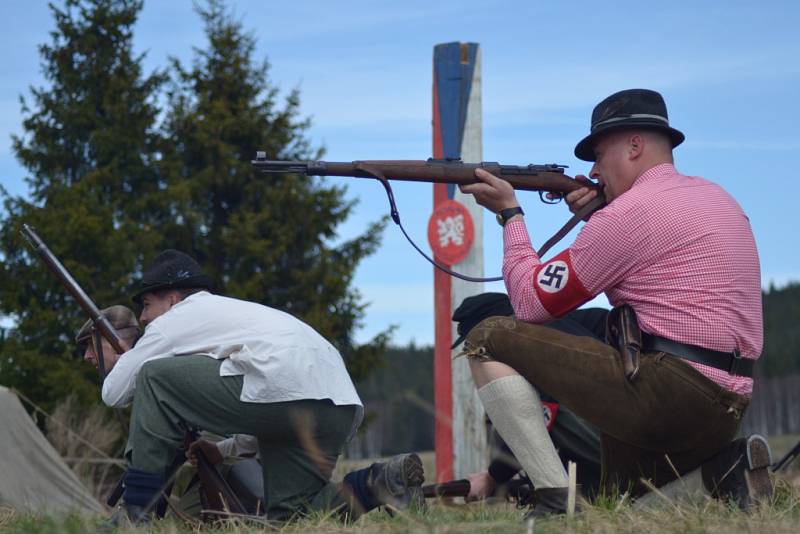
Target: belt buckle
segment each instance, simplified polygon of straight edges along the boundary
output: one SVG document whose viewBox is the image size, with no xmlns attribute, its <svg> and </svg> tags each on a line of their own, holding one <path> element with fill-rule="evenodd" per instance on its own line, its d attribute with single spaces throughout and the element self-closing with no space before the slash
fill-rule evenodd
<svg viewBox="0 0 800 534">
<path fill-rule="evenodd" d="M 728 371 L 729 374 L 739 376 L 737 372 L 741 363 L 743 359 L 740 350 L 737 348 L 735 348 L 732 353 L 731 365 Z"/>
</svg>

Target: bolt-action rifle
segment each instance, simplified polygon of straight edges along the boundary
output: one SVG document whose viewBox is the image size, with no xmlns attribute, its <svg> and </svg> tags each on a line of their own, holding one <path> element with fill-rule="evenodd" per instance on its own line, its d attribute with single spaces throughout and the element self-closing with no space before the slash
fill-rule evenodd
<svg viewBox="0 0 800 534">
<path fill-rule="evenodd" d="M 299 174 L 310 176 L 339 176 L 377 179 L 384 186 L 389 200 L 392 218 L 415 249 L 436 267 L 453 276 L 469 281 L 478 282 L 502 280 L 502 277 L 486 278 L 476 278 L 459 274 L 440 264 L 423 252 L 413 241 L 402 226 L 389 181 L 394 180 L 465 185 L 481 182 L 475 175 L 475 171 L 480 168 L 510 183 L 517 190 L 538 191 L 542 201 L 551 204 L 559 202 L 569 192 L 586 187 L 597 188 L 597 186 L 578 181 L 564 174 L 565 165 L 554 164 L 518 166 L 512 165 L 502 165 L 496 162 L 466 163 L 457 158 L 418 160 L 370 160 L 346 162 L 306 161 L 278 161 L 268 160 L 265 152 L 259 151 L 251 164 L 264 173 Z M 604 205 L 605 201 L 602 192 L 598 190 L 598 196 L 573 215 L 565 225 L 538 250 L 540 258 L 581 220 Z"/>
<path fill-rule="evenodd" d="M 384 178 L 390 180 L 443 183 L 461 185 L 466 185 L 481 182 L 475 175 L 475 170 L 480 168 L 510 183 L 515 189 L 562 195 L 586 186 L 585 182 L 579 182 L 563 174 L 566 166 L 557 164 L 531 164 L 526 166 L 502 165 L 496 162 L 464 163 L 458 158 L 418 160 L 370 160 L 346 162 L 306 161 L 267 161 L 265 152 L 257 152 L 256 160 L 251 161 L 254 167 L 264 172 L 304 174 L 310 176 L 341 176 L 367 178 Z"/>
</svg>

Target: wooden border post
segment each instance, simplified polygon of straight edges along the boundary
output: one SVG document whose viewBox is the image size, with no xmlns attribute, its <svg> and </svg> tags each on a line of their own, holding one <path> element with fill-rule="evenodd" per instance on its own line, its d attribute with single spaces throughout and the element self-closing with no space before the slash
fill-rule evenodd
<svg viewBox="0 0 800 534">
<path fill-rule="evenodd" d="M 487 468 L 488 452 L 483 410 L 475 390 L 465 358 L 453 359 L 458 350 L 449 348 L 457 336 L 451 314 L 464 298 L 483 292 L 483 284 L 460 281 L 434 268 L 435 343 L 434 362 L 435 407 L 437 412 L 435 433 L 436 453 L 436 479 L 441 481 L 457 478 Z M 480 52 L 478 44 L 453 42 L 435 46 L 433 76 L 433 158 L 461 158 L 466 162 L 480 162 L 482 158 L 482 138 Z M 474 241 L 465 258 L 454 266 L 456 271 L 473 276 L 483 276 L 483 209 L 475 203 L 471 196 L 461 194 L 456 186 L 448 184 L 433 184 L 433 209 L 451 199 L 464 205 L 471 215 L 474 229 Z"/>
</svg>

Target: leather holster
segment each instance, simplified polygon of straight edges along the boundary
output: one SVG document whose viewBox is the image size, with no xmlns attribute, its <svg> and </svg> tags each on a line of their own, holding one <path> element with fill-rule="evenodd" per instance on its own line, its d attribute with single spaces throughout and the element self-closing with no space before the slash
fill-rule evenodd
<svg viewBox="0 0 800 534">
<path fill-rule="evenodd" d="M 634 309 L 626 304 L 612 309 L 607 318 L 606 325 L 606 342 L 618 350 L 620 355 L 627 380 L 633 381 L 639 370 L 640 357 L 642 345 L 642 337 Z"/>
</svg>

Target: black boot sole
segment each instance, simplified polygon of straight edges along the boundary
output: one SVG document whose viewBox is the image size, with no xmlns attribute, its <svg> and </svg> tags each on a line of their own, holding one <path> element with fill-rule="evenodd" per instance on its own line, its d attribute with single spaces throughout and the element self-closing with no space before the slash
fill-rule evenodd
<svg viewBox="0 0 800 534">
<path fill-rule="evenodd" d="M 769 468 L 771 465 L 771 452 L 766 439 L 759 435 L 753 434 L 747 440 L 746 448 L 747 464 L 747 468 L 744 473 L 747 486 L 748 498 L 747 507 L 757 502 L 769 500 L 773 494 L 773 487 L 769 472 Z"/>
<path fill-rule="evenodd" d="M 424 470 L 422 462 L 419 456 L 415 453 L 408 454 L 403 463 L 404 482 L 406 487 L 421 486 L 424 482 Z"/>
</svg>

